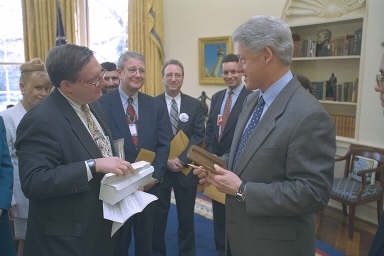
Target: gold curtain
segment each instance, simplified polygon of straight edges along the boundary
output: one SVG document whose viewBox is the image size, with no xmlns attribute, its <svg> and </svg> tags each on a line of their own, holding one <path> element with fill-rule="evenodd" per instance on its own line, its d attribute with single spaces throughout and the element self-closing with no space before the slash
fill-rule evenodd
<svg viewBox="0 0 384 256">
<path fill-rule="evenodd" d="M 24 39 L 25 59 L 29 60 L 33 58 L 38 57 L 44 60 L 46 56 L 47 52 L 51 47 L 55 45 L 56 29 L 56 1 L 48 0 L 22 0 L 23 24 L 24 35 Z"/>
<path fill-rule="evenodd" d="M 75 23 L 76 13 L 76 6 L 77 0 L 59 0 L 62 14 L 62 19 L 66 37 L 67 43 L 73 44 L 76 43 L 76 32 L 75 27 L 76 21 Z"/>
<path fill-rule="evenodd" d="M 52 0 L 22 0 L 23 17 L 24 39 L 25 59 L 29 60 L 33 58 L 38 57 L 44 60 L 48 51 L 51 47 L 55 46 L 56 34 L 57 2 Z M 75 0 L 65 1 L 67 0 L 59 0 L 61 7 L 63 23 L 68 44 L 75 42 Z"/>
<path fill-rule="evenodd" d="M 155 96 L 163 92 L 163 88 L 161 80 L 161 69 L 163 62 L 164 55 L 163 46 L 163 5 L 162 0 L 129 0 L 128 31 L 129 50 L 138 52 L 144 55 L 146 63 L 146 81 L 141 91 L 150 95 Z"/>
</svg>

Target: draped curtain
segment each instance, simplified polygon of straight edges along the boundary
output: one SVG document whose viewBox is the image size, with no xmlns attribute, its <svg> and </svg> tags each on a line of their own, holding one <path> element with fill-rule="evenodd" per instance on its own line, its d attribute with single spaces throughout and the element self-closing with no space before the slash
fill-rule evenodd
<svg viewBox="0 0 384 256">
<path fill-rule="evenodd" d="M 29 60 L 33 58 L 38 57 L 44 60 L 49 49 L 55 45 L 56 31 L 57 3 L 60 3 L 63 19 L 64 27 L 66 34 L 67 42 L 70 43 L 75 42 L 75 4 L 76 0 L 61 0 L 57 1 L 47 0 L 22 0 L 22 9 L 24 20 L 23 18 L 24 41 L 25 59 Z"/>
<path fill-rule="evenodd" d="M 141 90 L 143 92 L 153 96 L 157 95 L 163 92 L 161 70 L 164 56 L 163 45 L 163 14 L 162 7 L 163 5 L 162 0 L 129 0 L 128 31 L 129 50 L 138 52 L 144 55 L 146 63 L 146 80 L 145 84 Z"/>
<path fill-rule="evenodd" d="M 72 44 L 76 43 L 76 30 L 75 26 L 76 22 L 75 22 L 77 14 L 77 7 L 76 9 L 77 0 L 59 0 L 62 14 L 62 19 L 67 43 Z"/>
<path fill-rule="evenodd" d="M 56 1 L 48 0 L 22 0 L 23 23 L 24 41 L 25 59 L 29 60 L 33 58 L 38 57 L 44 60 L 46 56 L 47 52 L 51 47 L 55 45 L 56 29 Z"/>
</svg>

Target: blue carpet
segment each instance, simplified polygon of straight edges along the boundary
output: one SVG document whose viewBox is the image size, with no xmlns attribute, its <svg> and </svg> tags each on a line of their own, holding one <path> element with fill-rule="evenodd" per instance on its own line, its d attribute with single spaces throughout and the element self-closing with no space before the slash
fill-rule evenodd
<svg viewBox="0 0 384 256">
<path fill-rule="evenodd" d="M 195 214 L 195 226 L 196 248 L 196 255 L 199 256 L 203 255 L 206 256 L 215 256 L 215 248 L 213 234 L 213 222 L 209 219 L 202 216 L 198 214 Z M 167 252 L 167 256 L 178 256 L 177 235 L 177 214 L 175 205 L 171 204 L 171 208 L 168 215 L 168 223 L 166 233 Z"/>
<path fill-rule="evenodd" d="M 195 226 L 196 248 L 196 256 L 215 256 L 215 250 L 213 234 L 213 224 L 212 220 L 203 216 L 199 214 L 195 214 Z M 177 233 L 177 214 L 175 205 L 171 203 L 171 206 L 168 217 L 168 222 L 166 232 L 167 256 L 178 256 Z M 316 242 L 317 251 L 316 252 L 316 256 L 346 256 L 345 254 L 322 242 L 318 240 Z M 132 245 L 129 251 L 129 255 L 134 255 L 134 249 Z M 206 201 L 206 197 L 204 201 Z"/>
<path fill-rule="evenodd" d="M 198 214 L 195 214 L 195 225 L 196 247 L 196 256 L 215 256 L 215 250 L 213 234 L 213 222 L 209 219 L 202 216 Z M 177 214 L 175 205 L 171 204 L 171 208 L 169 212 L 167 229 L 166 232 L 167 252 L 167 256 L 178 256 L 177 239 Z M 345 254 L 322 242 L 318 240 L 316 242 L 317 251 L 316 255 L 323 256 L 346 256 Z"/>
</svg>

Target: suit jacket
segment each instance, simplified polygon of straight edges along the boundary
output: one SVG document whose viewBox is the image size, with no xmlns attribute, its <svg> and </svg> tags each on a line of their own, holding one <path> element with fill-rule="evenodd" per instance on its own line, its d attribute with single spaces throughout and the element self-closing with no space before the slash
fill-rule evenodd
<svg viewBox="0 0 384 256">
<path fill-rule="evenodd" d="M 3 255 L 11 256 L 16 255 L 12 238 L 8 214 L 8 210 L 11 204 L 12 193 L 13 177 L 13 169 L 8 148 L 6 141 L 6 133 L 3 120 L 0 116 L 0 181 L 0 209 L 2 209 L 2 215 L 0 215 L 0 250 Z"/>
<path fill-rule="evenodd" d="M 17 129 L 16 152 L 19 159 L 20 178 L 23 192 L 30 201 L 27 232 L 24 251 L 24 255 L 90 255 L 113 255 L 113 242 L 110 237 L 111 223 L 103 218 L 102 202 L 99 198 L 100 182 L 103 176 L 99 173 L 93 174 L 93 178 L 88 182 L 85 160 L 103 157 L 101 153 L 84 124 L 69 103 L 56 88 L 47 98 L 33 107 L 22 119 Z M 107 135 L 111 136 L 105 124 L 99 117 L 99 109 L 90 105 L 91 110 Z"/>
<path fill-rule="evenodd" d="M 277 255 L 306 256 L 315 254 L 315 214 L 327 205 L 333 177 L 335 147 L 335 130 L 331 118 L 317 100 L 303 89 L 296 78 L 293 78 L 276 97 L 252 133 L 233 170 L 242 180 L 247 182 L 245 190 L 245 202 L 239 202 L 232 196 L 226 196 L 226 225 L 230 245 L 233 255 L 262 255 L 267 256 Z M 254 92 L 249 95 L 244 103 L 244 107 L 237 124 L 229 157 L 229 166 L 231 166 L 243 131 L 257 102 L 259 92 Z"/>
<path fill-rule="evenodd" d="M 220 110 L 226 93 L 226 89 L 220 91 L 214 94 L 212 97 L 210 109 L 206 126 L 206 138 L 205 136 L 206 149 L 210 152 L 215 154 L 221 156 L 226 153 L 229 153 L 233 137 L 234 132 L 239 115 L 242 109 L 244 100 L 250 91 L 243 87 L 231 111 L 227 121 L 226 126 L 222 135 L 220 142 L 218 141 L 219 133 L 219 127 L 217 124 L 217 117 L 220 113 Z"/>
<path fill-rule="evenodd" d="M 151 96 L 139 92 L 138 95 L 138 119 L 136 123 L 138 127 L 138 146 L 136 147 L 132 140 L 128 125 L 127 126 L 125 112 L 120 97 L 119 90 L 115 90 L 102 96 L 99 101 L 104 108 L 107 121 L 112 133 L 112 138 L 114 139 L 124 138 L 124 144 L 125 158 L 130 162 L 134 163 L 141 147 L 152 151 L 157 154 L 153 163 L 154 171 L 153 177 L 159 180 L 163 178 L 166 168 L 166 164 L 169 152 L 169 134 L 166 127 L 164 125 L 167 112 L 161 112 L 161 109 L 157 105 L 157 101 Z"/>
<path fill-rule="evenodd" d="M 16 140 L 16 130 L 19 123 L 23 116 L 25 115 L 26 111 L 21 102 L 18 103 L 18 104 L 1 112 L 0 115 L 3 117 L 6 130 L 6 134 L 7 142 L 13 166 L 14 173 L 13 177 L 14 181 L 13 188 L 13 197 L 16 204 L 14 208 L 14 216 L 18 218 L 22 218 L 26 219 L 28 215 L 28 201 L 22 191 L 19 176 L 18 158 L 17 160 L 15 145 L 14 144 Z"/>
<path fill-rule="evenodd" d="M 178 129 L 183 131 L 189 139 L 189 143 L 185 150 L 177 157 L 185 164 L 192 162 L 187 158 L 187 151 L 191 145 L 201 145 L 203 141 L 205 131 L 204 122 L 203 107 L 200 101 L 188 95 L 181 93 L 181 99 L 180 114 L 185 113 L 188 117 L 186 121 L 181 121 L 179 118 L 178 125 Z M 180 184 L 186 186 L 197 185 L 197 178 L 192 171 L 186 176 L 182 172 L 175 173 L 168 170 L 166 175 L 175 175 Z M 167 128 L 168 136 L 173 139 L 170 117 L 169 116 L 165 98 L 165 93 L 164 93 L 157 96 L 156 99 L 158 100 L 160 107 L 163 112 L 167 114 L 166 120 L 164 124 Z"/>
</svg>

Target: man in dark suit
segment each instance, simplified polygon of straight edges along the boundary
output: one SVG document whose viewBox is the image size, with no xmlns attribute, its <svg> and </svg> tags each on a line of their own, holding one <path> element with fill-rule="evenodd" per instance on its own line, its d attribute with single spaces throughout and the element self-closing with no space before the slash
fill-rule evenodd
<svg viewBox="0 0 384 256">
<path fill-rule="evenodd" d="M 228 54 L 223 58 L 222 62 L 223 78 L 227 88 L 215 93 L 212 97 L 210 109 L 206 127 L 206 138 L 205 136 L 206 149 L 210 152 L 215 154 L 220 157 L 229 152 L 231 145 L 234 132 L 237 121 L 242 108 L 243 102 L 249 92 L 242 83 L 242 74 L 238 56 L 233 54 Z M 217 255 L 225 256 L 225 205 L 212 199 L 214 234 Z M 227 256 L 231 255 L 228 247 Z"/>
<path fill-rule="evenodd" d="M 103 80 L 103 72 L 92 51 L 85 47 L 68 44 L 52 48 L 48 53 L 46 61 L 47 70 L 55 90 L 44 100 L 32 108 L 22 119 L 17 130 L 16 151 L 19 161 L 20 178 L 23 192 L 30 201 L 26 238 L 24 251 L 24 255 L 58 256 L 63 255 L 96 256 L 113 255 L 114 246 L 111 236 L 111 222 L 103 218 L 102 202 L 99 198 L 100 182 L 105 173 L 109 172 L 123 175 L 132 170 L 130 163 L 112 156 L 111 144 L 109 143 L 110 133 L 105 123 L 100 117 L 100 110 L 98 106 L 90 104 L 100 97 Z"/>
<path fill-rule="evenodd" d="M 236 126 L 228 162 L 228 170 L 215 165 L 215 171 L 208 173 L 201 168 L 195 170 L 202 182 L 209 182 L 226 194 L 226 228 L 229 244 L 233 255 L 251 256 L 256 255 L 271 256 L 275 255 L 306 256 L 315 254 L 315 213 L 321 210 L 327 205 L 333 177 L 334 158 L 336 147 L 335 128 L 330 116 L 317 100 L 307 93 L 290 71 L 290 64 L 292 60 L 293 44 L 291 32 L 288 25 L 277 18 L 265 16 L 254 16 L 236 29 L 232 37 L 237 49 L 244 72 L 248 79 L 247 88 L 252 90 L 260 89 L 248 95 Z"/>
<path fill-rule="evenodd" d="M 164 239 L 168 213 L 170 205 L 170 200 L 172 188 L 175 196 L 178 219 L 178 247 L 180 256 L 190 256 L 195 255 L 194 211 L 197 183 L 197 178 L 191 170 L 189 173 L 183 170 L 189 162 L 186 155 L 188 148 L 192 145 L 202 145 L 205 130 L 203 109 L 202 105 L 198 100 L 180 92 L 183 83 L 184 73 L 184 69 L 182 63 L 177 60 L 169 60 L 163 65 L 162 72 L 162 79 L 165 89 L 165 93 L 157 96 L 157 99 L 162 106 L 161 111 L 169 114 L 166 122 L 162 125 L 167 126 L 170 138 L 173 138 L 181 129 L 189 140 L 188 146 L 177 156 L 167 160 L 167 171 L 164 177 L 164 181 L 156 186 L 155 190 L 158 197 L 160 205 L 156 217 L 154 233 L 153 255 L 166 255 L 166 247 Z"/>
<path fill-rule="evenodd" d="M 2 255 L 11 256 L 15 256 L 16 254 L 14 243 L 12 238 L 11 229 L 9 221 L 8 211 L 11 205 L 12 194 L 13 176 L 13 167 L 11 161 L 9 150 L 7 144 L 6 136 L 6 132 L 4 124 L 2 117 L 0 117 L 0 177 L 0 250 Z"/>
<path fill-rule="evenodd" d="M 112 133 L 113 139 L 124 138 L 124 152 L 127 161 L 134 162 L 141 149 L 150 150 L 156 154 L 155 158 L 152 164 L 154 167 L 153 179 L 151 183 L 145 186 L 145 190 L 152 193 L 152 188 L 157 183 L 162 181 L 165 173 L 169 150 L 169 136 L 166 124 L 167 112 L 162 111 L 157 105 L 157 101 L 152 97 L 138 91 L 143 85 L 145 81 L 145 62 L 144 58 L 141 54 L 134 52 L 125 52 L 120 57 L 118 61 L 118 73 L 120 77 L 120 83 L 119 88 L 105 95 L 99 100 L 106 112 L 108 123 Z M 154 212 L 156 201 L 149 205 L 141 212 L 131 217 L 122 228 L 118 235 L 118 249 L 116 255 L 123 256 L 127 255 L 131 237 L 131 230 L 133 227 L 134 232 L 135 250 L 135 255 L 140 256 L 144 256 L 151 255 L 152 247 L 152 239 Z M 132 117 L 129 108 L 134 108 L 134 117 Z M 130 104 L 130 97 L 132 100 Z"/>
</svg>

